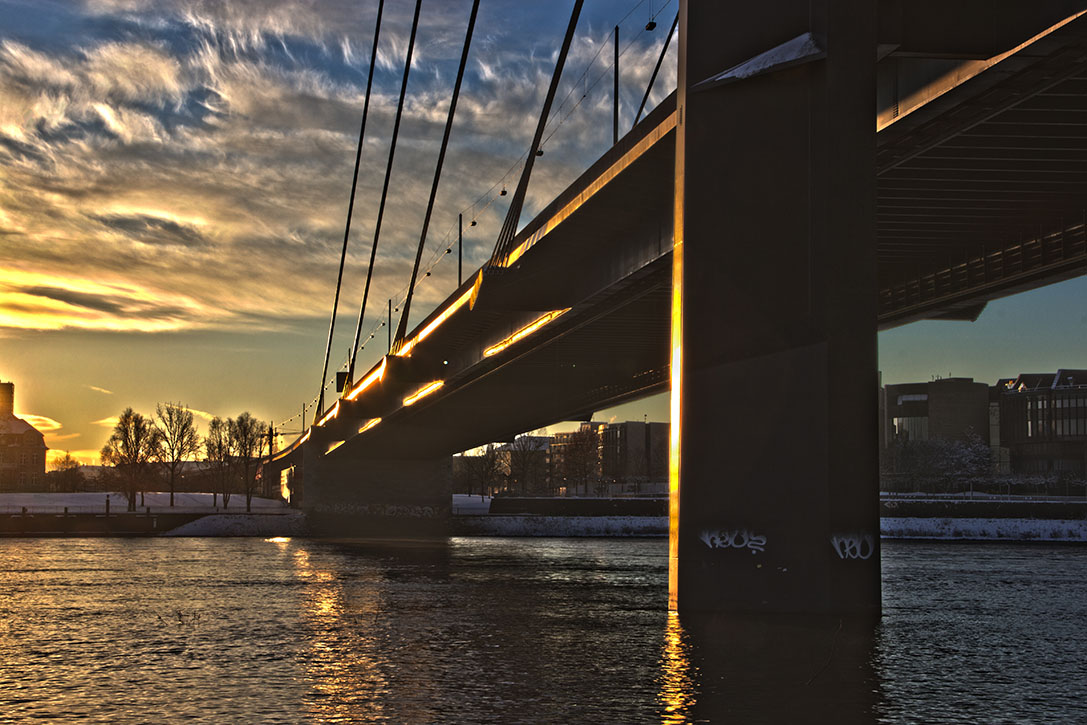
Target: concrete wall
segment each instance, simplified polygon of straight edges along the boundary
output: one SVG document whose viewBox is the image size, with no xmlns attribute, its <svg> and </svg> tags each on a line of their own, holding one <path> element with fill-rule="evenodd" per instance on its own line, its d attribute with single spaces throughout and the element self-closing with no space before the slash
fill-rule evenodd
<svg viewBox="0 0 1087 725">
<path fill-rule="evenodd" d="M 302 506 L 312 531 L 319 535 L 356 536 L 389 536 L 444 535 L 448 528 L 452 491 L 452 464 L 450 458 L 431 460 L 383 459 L 362 459 L 349 456 L 318 456 L 315 444 L 307 443 L 304 453 Z"/>
</svg>

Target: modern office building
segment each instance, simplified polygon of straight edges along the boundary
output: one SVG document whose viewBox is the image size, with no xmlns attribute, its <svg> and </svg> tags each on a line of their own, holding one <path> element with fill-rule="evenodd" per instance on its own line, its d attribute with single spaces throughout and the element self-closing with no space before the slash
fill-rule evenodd
<svg viewBox="0 0 1087 725">
<path fill-rule="evenodd" d="M 923 441 L 936 439 L 949 440 L 966 440 L 976 435 L 988 445 L 990 437 L 989 404 L 989 386 L 969 378 L 944 378 L 925 383 L 912 383 L 885 386 L 885 428 L 887 432 L 887 442 Z"/>
<path fill-rule="evenodd" d="M 998 382 L 1001 444 L 1009 449 L 1011 470 L 1018 473 L 1067 473 L 1080 476 L 1087 474 L 1087 370 L 1060 369 L 1056 373 L 1022 374 L 1013 379 L 1005 379 Z"/>
<path fill-rule="evenodd" d="M 1013 378 L 1001 378 L 992 388 L 968 378 L 947 378 L 924 383 L 889 385 L 883 391 L 881 428 L 884 448 L 890 450 L 905 443 L 930 440 L 965 441 L 975 435 L 989 445 L 993 471 L 998 473 L 1087 475 L 1087 369 L 1063 369 L 1049 373 L 1023 373 Z M 891 457 L 891 468 L 897 470 Z"/>
</svg>

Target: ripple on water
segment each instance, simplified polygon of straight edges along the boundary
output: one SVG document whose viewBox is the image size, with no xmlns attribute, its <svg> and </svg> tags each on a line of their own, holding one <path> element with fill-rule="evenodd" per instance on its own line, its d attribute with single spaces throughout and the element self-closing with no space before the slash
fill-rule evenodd
<svg viewBox="0 0 1087 725">
<path fill-rule="evenodd" d="M 666 541 L 656 540 L 458 538 L 425 546 L 289 539 L 141 539 L 0 540 L 0 714 L 15 720 L 71 718 L 89 722 L 672 722 L 833 717 L 843 721 L 1067 721 L 1087 718 L 1087 577 L 1087 547 L 999 544 L 884 543 L 885 617 L 875 630 L 816 624 L 670 617 L 666 612 Z"/>
</svg>

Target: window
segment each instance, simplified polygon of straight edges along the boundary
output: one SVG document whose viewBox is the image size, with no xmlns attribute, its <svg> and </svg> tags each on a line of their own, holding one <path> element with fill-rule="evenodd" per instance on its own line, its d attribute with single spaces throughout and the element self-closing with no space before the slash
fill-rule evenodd
<svg viewBox="0 0 1087 725">
<path fill-rule="evenodd" d="M 913 402 L 928 401 L 928 393 L 923 393 L 921 394 L 905 394 L 897 396 L 897 404 L 901 405 L 905 402 Z"/>
<path fill-rule="evenodd" d="M 921 441 L 928 440 L 928 416 L 916 416 L 914 417 L 904 417 L 894 418 L 893 422 L 897 437 L 902 440 Z"/>
</svg>

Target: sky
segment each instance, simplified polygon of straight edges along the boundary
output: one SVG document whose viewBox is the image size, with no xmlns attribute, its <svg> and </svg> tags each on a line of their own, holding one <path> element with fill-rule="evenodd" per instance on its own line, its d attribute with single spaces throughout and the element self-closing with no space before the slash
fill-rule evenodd
<svg viewBox="0 0 1087 725">
<path fill-rule="evenodd" d="M 193 410 L 199 423 L 244 411 L 297 432 L 302 410 L 318 393 L 377 9 L 377 0 L 0 0 L 0 379 L 16 383 L 16 412 L 43 431 L 52 458 L 65 452 L 92 464 L 124 407 L 150 415 L 158 402 L 180 402 Z M 506 210 L 502 188 L 513 188 L 536 122 L 572 2 L 483 0 L 423 262 L 432 273 L 416 288 L 412 325 L 456 288 L 456 214 L 465 214 L 465 274 L 489 256 Z M 610 145 L 612 26 L 620 24 L 621 127 L 629 128 L 676 9 L 677 0 L 587 0 L 521 219 L 528 220 Z M 907 382 L 951 373 L 990 382 L 1025 371 L 1087 366 L 1087 285 L 1082 278 L 991 304 L 977 323 L 921 322 L 879 335 L 883 382 Z M 365 324 L 359 366 L 364 370 L 385 352 L 385 300 L 402 298 L 417 243 L 471 2 L 467 0 L 425 0 Z M 329 376 L 346 361 L 358 317 L 413 7 L 407 0 L 387 0 Z M 600 420 L 668 420 L 665 395 L 597 413 Z M 674 53 L 669 53 L 649 106 L 676 86 Z"/>
</svg>

